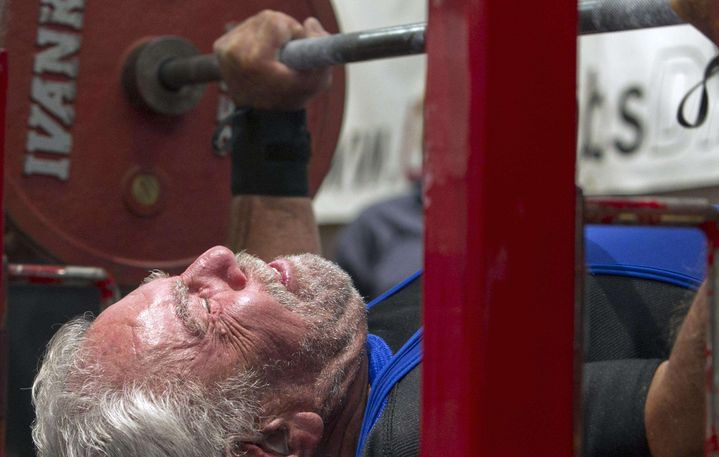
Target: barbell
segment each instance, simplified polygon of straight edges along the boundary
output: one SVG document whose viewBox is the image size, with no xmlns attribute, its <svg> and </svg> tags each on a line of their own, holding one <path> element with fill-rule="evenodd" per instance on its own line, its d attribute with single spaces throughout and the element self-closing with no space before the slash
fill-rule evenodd
<svg viewBox="0 0 719 457">
<path fill-rule="evenodd" d="M 6 207 L 13 224 L 44 251 L 61 262 L 102 267 L 113 273 L 121 284 L 137 284 L 151 267 L 177 272 L 208 246 L 225 242 L 229 220 L 229 159 L 212 153 L 210 137 L 219 120 L 235 109 L 219 85 L 203 85 L 220 79 L 215 57 L 199 54 L 230 26 L 225 19 L 242 20 L 268 7 L 298 18 L 315 16 L 333 36 L 292 41 L 282 51 L 280 60 L 299 69 L 424 52 L 425 24 L 415 24 L 341 35 L 330 3 L 322 0 L 247 0 L 242 2 L 174 0 L 126 0 L 121 4 L 73 0 L 31 0 L 11 3 L 6 42 L 11 57 L 5 175 L 7 184 Z M 581 0 L 578 4 L 580 34 L 681 24 L 667 0 Z M 334 67 L 333 86 L 314 100 L 307 109 L 314 151 L 310 166 L 310 186 L 313 194 L 327 173 L 340 131 L 345 95 L 345 78 L 342 66 Z M 124 20 L 123 11 L 143 12 Z"/>
<path fill-rule="evenodd" d="M 133 51 L 124 66 L 123 81 L 131 102 L 157 113 L 172 115 L 180 115 L 192 109 L 200 100 L 204 92 L 203 83 L 220 81 L 221 77 L 218 61 L 214 54 L 201 55 L 192 43 L 177 35 L 152 38 Z M 426 23 L 414 23 L 370 30 L 332 35 L 324 37 L 300 39 L 289 42 L 279 53 L 278 61 L 296 70 L 308 70 L 356 62 L 421 54 L 425 52 Z M 631 30 L 672 25 L 684 23 L 667 0 L 579 0 L 579 34 L 590 34 Z"/>
<path fill-rule="evenodd" d="M 123 82 L 131 103 L 147 108 L 154 112 L 169 115 L 179 115 L 188 112 L 199 102 L 204 92 L 202 83 L 219 81 L 221 77 L 217 57 L 213 54 L 200 55 L 196 47 L 186 39 L 176 36 L 163 36 L 152 38 L 144 42 L 131 52 L 123 68 Z M 302 39 L 291 41 L 280 52 L 278 58 L 284 64 L 297 70 L 307 70 L 341 64 L 424 53 L 426 23 L 418 23 L 350 33 L 332 35 L 325 37 Z"/>
</svg>

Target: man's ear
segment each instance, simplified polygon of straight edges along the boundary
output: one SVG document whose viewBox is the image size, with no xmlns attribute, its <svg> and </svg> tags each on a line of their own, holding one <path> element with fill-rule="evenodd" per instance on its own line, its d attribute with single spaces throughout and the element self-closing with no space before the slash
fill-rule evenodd
<svg viewBox="0 0 719 457">
<path fill-rule="evenodd" d="M 314 455 L 317 448 L 322 438 L 324 425 L 321 417 L 313 412 L 297 412 L 289 415 L 274 419 L 265 425 L 258 436 L 247 437 L 235 436 L 226 450 L 226 457 L 248 456 L 253 457 L 298 457 Z"/>
</svg>

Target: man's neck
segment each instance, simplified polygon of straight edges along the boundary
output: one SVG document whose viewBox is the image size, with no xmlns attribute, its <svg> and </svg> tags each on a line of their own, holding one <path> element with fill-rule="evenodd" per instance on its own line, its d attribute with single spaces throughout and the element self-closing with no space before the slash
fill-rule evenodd
<svg viewBox="0 0 719 457">
<path fill-rule="evenodd" d="M 323 444 L 315 455 L 325 457 L 350 457 L 354 456 L 363 420 L 369 390 L 368 371 L 368 358 L 364 355 L 357 376 L 350 385 L 341 410 L 337 417 L 327 427 Z"/>
</svg>

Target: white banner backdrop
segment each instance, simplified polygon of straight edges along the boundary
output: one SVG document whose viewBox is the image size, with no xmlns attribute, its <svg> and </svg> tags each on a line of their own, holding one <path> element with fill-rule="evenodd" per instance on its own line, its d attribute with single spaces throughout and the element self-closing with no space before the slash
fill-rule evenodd
<svg viewBox="0 0 719 457">
<path fill-rule="evenodd" d="M 701 80 L 707 63 L 717 53 L 715 48 L 705 37 L 689 26 L 676 26 L 648 30 L 581 37 L 579 43 L 578 95 L 580 108 L 578 138 L 578 181 L 587 194 L 612 194 L 647 193 L 719 184 L 719 83 L 712 79 L 708 85 L 710 113 L 704 125 L 695 129 L 685 129 L 677 122 L 677 110 L 681 100 L 691 87 Z M 692 94 L 686 108 L 687 118 L 692 121 L 696 116 L 700 92 Z"/>
<path fill-rule="evenodd" d="M 683 96 L 702 79 L 705 66 L 718 51 L 705 37 L 688 25 L 579 37 L 578 95 L 579 117 L 577 146 L 578 164 L 577 180 L 587 194 L 620 194 L 647 193 L 719 184 L 719 76 L 708 83 L 710 113 L 704 125 L 696 129 L 684 129 L 676 120 L 678 106 Z M 421 155 L 421 115 L 418 111 L 424 92 L 426 60 L 422 55 L 347 65 L 348 86 L 343 129 L 332 168 L 313 203 L 319 223 L 344 223 L 354 218 L 361 209 L 374 202 L 401 193 L 408 188 L 408 169 L 417 171 Z M 424 21 L 427 13 L 425 1 L 357 0 L 332 0 L 342 29 L 346 32 Z M 696 115 L 699 96 L 698 90 L 690 99 L 686 111 L 689 120 Z M 531 79 L 532 69 L 527 68 L 527 77 Z"/>
<path fill-rule="evenodd" d="M 346 65 L 348 85 L 343 129 L 331 169 L 314 201 L 315 212 L 320 223 L 347 223 L 364 207 L 375 201 L 401 193 L 408 188 L 407 163 L 416 168 L 421 146 L 418 130 L 404 125 L 417 126 L 421 118 L 416 109 L 424 94 L 426 58 L 422 55 Z M 426 1 L 362 0 L 332 0 L 343 33 L 409 23 L 426 21 Z"/>
</svg>

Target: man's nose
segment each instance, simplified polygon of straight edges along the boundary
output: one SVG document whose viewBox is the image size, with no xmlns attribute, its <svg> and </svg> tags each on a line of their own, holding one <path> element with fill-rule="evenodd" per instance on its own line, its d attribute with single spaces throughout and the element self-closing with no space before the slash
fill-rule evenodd
<svg viewBox="0 0 719 457">
<path fill-rule="evenodd" d="M 221 246 L 217 246 L 210 249 L 198 257 L 186 270 L 182 275 L 183 279 L 192 287 L 217 289 L 228 287 L 234 290 L 244 289 L 248 280 L 237 264 L 234 253 L 226 248 Z"/>
</svg>

